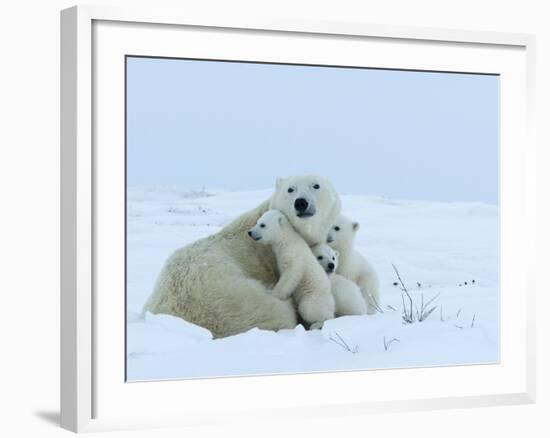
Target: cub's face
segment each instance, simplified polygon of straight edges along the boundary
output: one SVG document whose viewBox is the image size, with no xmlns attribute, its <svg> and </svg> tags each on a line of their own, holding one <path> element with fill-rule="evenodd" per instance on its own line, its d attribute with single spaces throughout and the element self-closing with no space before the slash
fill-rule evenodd
<svg viewBox="0 0 550 438">
<path fill-rule="evenodd" d="M 339 213 L 340 209 L 340 199 L 332 184 L 325 178 L 314 175 L 303 175 L 277 179 L 275 192 L 271 199 L 270 208 L 279 210 L 284 213 L 296 231 L 311 245 L 325 241 L 326 234 Z"/>
<path fill-rule="evenodd" d="M 351 221 L 350 219 L 342 215 L 340 215 L 335 223 L 330 230 L 327 237 L 327 242 L 331 248 L 341 251 L 344 248 L 351 245 L 359 228 L 359 223 Z"/>
<path fill-rule="evenodd" d="M 286 217 L 280 212 L 276 210 L 267 210 L 258 220 L 254 227 L 253 227 L 248 231 L 248 235 L 255 241 L 260 241 L 261 243 L 268 244 L 278 240 L 284 228 L 288 224 Z"/>
<path fill-rule="evenodd" d="M 314 255 L 327 274 L 331 274 L 335 272 L 337 268 L 338 264 L 338 251 L 334 250 L 326 244 L 317 244 L 311 248 Z"/>
</svg>

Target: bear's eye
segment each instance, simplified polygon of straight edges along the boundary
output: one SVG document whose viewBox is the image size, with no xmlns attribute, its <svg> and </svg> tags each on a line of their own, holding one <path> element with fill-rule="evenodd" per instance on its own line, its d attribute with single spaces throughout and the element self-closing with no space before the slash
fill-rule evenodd
<svg viewBox="0 0 550 438">
<path fill-rule="evenodd" d="M 339 226 L 335 226 L 334 229 L 336 231 L 340 231 L 340 227 Z"/>
<path fill-rule="evenodd" d="M 323 258 L 323 256 L 318 256 L 318 258 L 317 256 L 318 260 L 322 260 Z"/>
<path fill-rule="evenodd" d="M 335 259 L 335 257 L 332 257 L 333 262 Z"/>
<path fill-rule="evenodd" d="M 265 224 L 263 223 L 261 223 L 260 226 L 261 228 L 265 228 Z"/>
<path fill-rule="evenodd" d="M 292 188 L 288 188 L 288 193 L 293 193 L 294 191 L 294 189 Z"/>
<path fill-rule="evenodd" d="M 313 188 L 316 189 L 320 189 L 320 185 L 316 183 L 316 184 L 313 185 Z"/>
</svg>

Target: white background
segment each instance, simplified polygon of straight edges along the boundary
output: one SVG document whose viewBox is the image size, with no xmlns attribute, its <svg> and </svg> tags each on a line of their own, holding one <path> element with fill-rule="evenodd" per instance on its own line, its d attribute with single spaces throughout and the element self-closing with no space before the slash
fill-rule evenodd
<svg viewBox="0 0 550 438">
<path fill-rule="evenodd" d="M 70 6 L 72 2 L 27 0 L 19 3 L 3 4 L 0 13 L 0 107 L 2 123 L 0 129 L 0 180 L 2 213 L 0 217 L 1 290 L 5 305 L 0 315 L 1 340 L 0 433 L 6 436 L 56 436 L 70 433 L 57 429 L 59 393 L 59 66 L 59 9 Z M 539 224 L 550 223 L 548 207 L 541 204 L 549 199 L 547 168 L 549 162 L 548 129 L 550 94 L 546 77 L 550 77 L 550 27 L 544 1 L 502 2 L 491 0 L 432 1 L 428 0 L 377 2 L 282 0 L 261 3 L 245 0 L 228 2 L 201 1 L 201 8 L 215 8 L 218 12 L 242 6 L 249 13 L 337 20 L 442 27 L 536 33 L 538 38 L 537 77 L 538 149 L 539 201 Z M 353 417 L 316 419 L 270 425 L 262 431 L 253 423 L 228 427 L 201 427 L 190 431 L 132 432 L 137 436 L 259 436 L 389 436 L 524 436 L 546 436 L 550 431 L 546 418 L 550 409 L 550 387 L 548 379 L 549 344 L 544 334 L 549 332 L 548 313 L 550 306 L 542 273 L 547 270 L 549 239 L 548 230 L 539 230 L 538 243 L 539 296 L 538 301 L 538 404 L 529 406 L 491 408 Z M 183 5 L 181 1 L 156 1 L 157 6 Z M 128 5 L 151 2 L 112 1 L 99 3 Z M 129 431 L 105 436 L 131 436 Z"/>
<path fill-rule="evenodd" d="M 412 399 L 516 391 L 524 373 L 520 352 L 525 350 L 521 333 L 526 322 L 522 316 L 525 298 L 511 299 L 522 287 L 521 280 L 526 260 L 522 239 L 509 231 L 519 230 L 511 224 L 525 224 L 521 207 L 525 188 L 524 157 L 514 143 L 521 138 L 521 123 L 510 123 L 525 117 L 520 89 L 525 82 L 525 69 L 514 64 L 524 59 L 522 51 L 449 45 L 438 43 L 413 44 L 405 41 L 352 40 L 330 37 L 307 38 L 299 34 L 284 37 L 269 32 L 261 35 L 219 31 L 206 34 L 201 30 L 169 27 L 159 32 L 157 26 L 129 26 L 98 22 L 95 32 L 97 87 L 95 91 L 96 112 L 94 136 L 98 174 L 96 183 L 97 211 L 95 307 L 98 315 L 94 331 L 96 362 L 94 412 L 99 420 L 122 416 L 142 417 L 157 412 L 171 412 L 176 407 L 195 417 L 208 411 L 215 419 L 219 414 L 226 415 L 230 403 L 238 409 L 273 409 L 291 403 L 295 406 L 317 406 L 324 397 L 335 405 L 346 400 L 355 402 L 404 398 Z M 408 68 L 427 68 L 434 70 L 497 71 L 501 73 L 501 163 L 503 199 L 500 207 L 503 255 L 500 262 L 501 270 L 500 311 L 502 319 L 500 365 L 488 367 L 445 367 L 435 370 L 372 371 L 356 376 L 350 373 L 280 376 L 273 378 L 224 379 L 204 381 L 150 382 L 145 385 L 128 385 L 123 383 L 124 358 L 119 354 L 124 348 L 123 294 L 117 293 L 124 288 L 124 208 L 123 174 L 119 170 L 124 167 L 124 119 L 123 78 L 125 53 L 195 58 L 200 56 L 216 59 L 260 59 L 266 61 L 299 61 L 311 64 L 362 65 Z M 422 380 L 427 372 L 432 379 Z"/>
</svg>

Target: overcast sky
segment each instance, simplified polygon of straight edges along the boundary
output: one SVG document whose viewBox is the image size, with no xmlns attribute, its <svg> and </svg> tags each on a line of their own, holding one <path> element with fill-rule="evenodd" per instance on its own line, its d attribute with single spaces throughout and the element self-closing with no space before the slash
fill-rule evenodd
<svg viewBox="0 0 550 438">
<path fill-rule="evenodd" d="M 300 66 L 139 58 L 128 58 L 127 83 L 128 185 L 175 185 L 187 188 L 206 188 L 233 190 L 252 190 L 274 187 L 275 177 L 314 172 L 329 177 L 341 194 L 372 194 L 398 199 L 414 199 L 444 201 L 478 201 L 496 204 L 498 197 L 498 77 L 494 76 Z"/>
</svg>

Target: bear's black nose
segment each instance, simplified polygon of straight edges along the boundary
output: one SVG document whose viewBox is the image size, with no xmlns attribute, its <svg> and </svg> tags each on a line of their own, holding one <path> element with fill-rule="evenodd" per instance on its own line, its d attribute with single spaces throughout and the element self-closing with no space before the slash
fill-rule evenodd
<svg viewBox="0 0 550 438">
<path fill-rule="evenodd" d="M 335 266 L 334 263 L 330 262 L 328 265 L 328 268 L 331 270 L 333 270 Z"/>
<path fill-rule="evenodd" d="M 248 234 L 251 238 L 252 236 L 252 232 L 250 231 L 248 231 Z"/>
<path fill-rule="evenodd" d="M 296 198 L 294 205 L 295 209 L 299 212 L 304 212 L 308 207 L 308 202 L 303 198 L 298 198 L 297 200 Z"/>
</svg>

